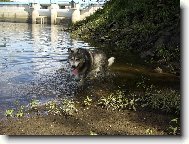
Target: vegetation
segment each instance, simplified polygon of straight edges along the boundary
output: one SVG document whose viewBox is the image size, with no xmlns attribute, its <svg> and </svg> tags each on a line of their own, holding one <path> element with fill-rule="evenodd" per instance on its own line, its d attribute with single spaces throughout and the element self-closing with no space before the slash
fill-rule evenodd
<svg viewBox="0 0 189 144">
<path fill-rule="evenodd" d="M 118 110 L 129 109 L 137 111 L 136 110 L 137 101 L 140 99 L 133 97 L 135 96 L 131 97 L 126 97 L 124 93 L 125 92 L 123 92 L 119 90 L 115 91 L 117 92 L 111 94 L 107 97 L 103 97 L 99 99 L 98 105 L 99 105 L 103 108 L 109 109 L 110 107 L 113 110 Z"/>
<path fill-rule="evenodd" d="M 108 110 L 112 110 L 116 111 L 117 110 L 122 111 L 127 109 L 128 110 L 138 111 L 145 110 L 149 111 L 154 110 L 158 110 L 159 112 L 163 112 L 167 114 L 173 114 L 176 118 L 170 120 L 169 124 L 165 130 L 164 130 L 167 134 L 172 135 L 176 135 L 180 134 L 180 122 L 179 118 L 180 112 L 180 95 L 175 91 L 170 90 L 168 95 L 167 93 L 168 91 L 164 90 L 159 91 L 155 86 L 147 86 L 144 81 L 142 81 L 137 83 L 137 87 L 141 89 L 137 92 L 129 92 L 118 89 L 108 95 L 105 95 L 95 100 L 88 96 L 84 100 L 80 102 L 72 99 L 63 99 L 60 101 L 53 101 L 55 100 L 50 101 L 43 106 L 43 110 L 47 112 L 47 114 L 53 115 L 66 116 L 75 116 L 78 112 L 78 106 L 81 106 L 81 109 L 87 107 L 87 109 L 92 106 L 97 106 Z M 20 118 L 26 115 L 28 111 L 25 106 L 20 106 L 20 108 L 16 110 L 12 109 L 5 110 L 5 115 L 8 117 L 15 117 Z M 30 103 L 28 108 L 39 115 L 40 106 L 38 100 L 33 99 Z M 145 132 L 146 135 L 154 135 L 154 130 L 149 128 Z M 98 134 L 90 130 L 90 135 L 96 135 Z"/>
<path fill-rule="evenodd" d="M 172 119 L 169 123 L 169 126 L 167 132 L 168 130 L 168 134 L 173 135 L 179 135 L 180 133 L 180 122 L 178 118 L 176 118 Z"/>
<path fill-rule="evenodd" d="M 132 52 L 140 55 L 140 57 L 144 59 L 146 63 L 152 63 L 171 72 L 176 73 L 180 72 L 180 6 L 179 8 L 180 3 L 179 0 L 150 0 L 137 0 L 133 1 L 125 0 L 110 0 L 104 5 L 103 9 L 99 10 L 94 14 L 88 17 L 84 20 L 76 23 L 71 26 L 72 36 L 80 37 L 81 39 L 88 40 L 93 40 L 98 46 L 102 47 L 106 50 L 108 54 L 112 54 L 116 56 L 117 61 L 121 61 L 125 57 L 128 50 Z"/>
<path fill-rule="evenodd" d="M 14 110 L 12 109 L 7 109 L 5 112 L 5 116 L 10 117 L 8 116 L 13 117 L 13 114 Z"/>
<path fill-rule="evenodd" d="M 84 106 L 90 106 L 92 103 L 92 98 L 88 98 L 90 97 L 88 95 L 87 97 L 84 101 Z"/>
<path fill-rule="evenodd" d="M 67 115 L 72 115 L 76 112 L 78 111 L 76 107 L 75 106 L 75 102 L 72 100 L 64 99 L 62 102 L 62 107 L 61 108 L 63 112 Z"/>
<path fill-rule="evenodd" d="M 29 105 L 30 105 L 31 109 L 33 109 L 34 110 L 35 108 L 36 110 L 39 104 L 39 100 L 32 99 Z"/>
<path fill-rule="evenodd" d="M 105 97 L 101 97 L 98 102 L 98 106 L 99 105 L 103 108 L 115 110 L 122 110 L 127 109 L 136 111 L 137 110 L 142 108 L 143 109 L 151 111 L 152 110 L 156 110 L 167 113 L 171 113 L 177 115 L 181 114 L 180 113 L 181 103 L 181 98 L 179 93 L 173 90 L 169 89 L 161 90 L 156 90 L 158 89 L 154 87 L 156 86 L 150 85 L 152 86 L 146 86 L 146 88 L 139 92 L 130 92 L 130 93 L 126 95 L 123 91 L 118 90 L 114 93 L 110 94 L 110 95 Z"/>
</svg>

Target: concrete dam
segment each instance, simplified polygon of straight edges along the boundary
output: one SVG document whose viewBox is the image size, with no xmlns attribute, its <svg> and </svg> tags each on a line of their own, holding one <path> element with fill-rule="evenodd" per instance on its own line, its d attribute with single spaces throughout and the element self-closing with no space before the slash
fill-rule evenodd
<svg viewBox="0 0 189 144">
<path fill-rule="evenodd" d="M 26 23 L 30 23 L 37 24 L 35 23 L 44 24 L 53 24 L 51 25 L 58 24 L 64 24 L 66 25 L 70 23 L 70 22 L 74 23 L 78 21 L 82 20 L 94 13 L 94 12 L 100 8 L 102 8 L 102 5 L 94 4 L 89 5 L 84 9 L 80 9 L 80 4 L 76 3 L 72 0 L 71 2 L 55 3 L 50 3 L 44 4 L 36 3 L 6 2 L 0 2 L 0 22 L 15 22 Z"/>
</svg>

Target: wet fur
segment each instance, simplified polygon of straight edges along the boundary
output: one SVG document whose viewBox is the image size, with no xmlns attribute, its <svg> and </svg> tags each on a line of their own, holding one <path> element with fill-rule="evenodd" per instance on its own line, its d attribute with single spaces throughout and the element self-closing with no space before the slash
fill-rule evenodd
<svg viewBox="0 0 189 144">
<path fill-rule="evenodd" d="M 107 59 L 106 55 L 103 53 L 99 51 L 83 49 L 81 48 L 76 48 L 72 49 L 68 49 L 69 55 L 68 60 L 70 65 L 72 69 L 77 69 L 78 73 L 78 77 L 81 79 L 82 83 L 86 77 L 94 78 L 95 77 L 101 76 L 105 76 L 108 68 L 112 63 L 113 65 L 114 58 L 112 57 L 109 59 Z"/>
</svg>

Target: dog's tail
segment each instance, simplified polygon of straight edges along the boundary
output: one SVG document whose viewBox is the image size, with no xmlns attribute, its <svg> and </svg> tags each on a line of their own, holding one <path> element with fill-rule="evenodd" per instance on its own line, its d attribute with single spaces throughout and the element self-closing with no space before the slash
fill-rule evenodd
<svg viewBox="0 0 189 144">
<path fill-rule="evenodd" d="M 115 58 L 114 57 L 110 57 L 108 60 L 108 66 L 111 66 L 114 62 Z"/>
</svg>

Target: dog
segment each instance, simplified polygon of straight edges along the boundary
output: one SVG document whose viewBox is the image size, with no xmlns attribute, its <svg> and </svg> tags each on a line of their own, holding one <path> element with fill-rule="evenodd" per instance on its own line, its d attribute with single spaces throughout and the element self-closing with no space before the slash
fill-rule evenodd
<svg viewBox="0 0 189 144">
<path fill-rule="evenodd" d="M 109 57 L 111 58 L 107 59 L 106 55 L 102 52 L 98 50 L 92 50 L 81 48 L 68 48 L 68 55 L 69 53 L 68 60 L 70 62 L 68 62 L 71 68 L 71 74 L 80 79 L 81 85 L 82 85 L 84 81 L 87 77 L 94 78 L 98 77 L 99 76 L 105 76 L 108 68 L 113 64 L 115 59 L 114 57 Z"/>
</svg>

